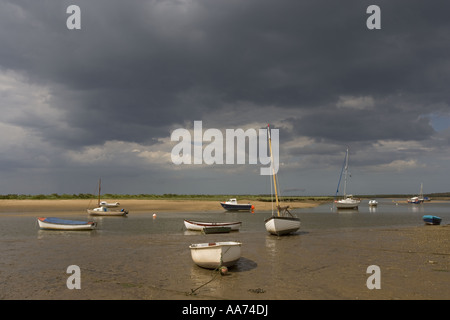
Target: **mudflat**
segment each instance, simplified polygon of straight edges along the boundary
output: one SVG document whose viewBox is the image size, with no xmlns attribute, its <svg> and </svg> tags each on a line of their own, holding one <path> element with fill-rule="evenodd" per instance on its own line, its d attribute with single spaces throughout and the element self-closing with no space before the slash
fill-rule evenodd
<svg viewBox="0 0 450 320">
<path fill-rule="evenodd" d="M 3 237 L 0 251 L 1 299 L 66 299 L 83 300 L 87 299 L 188 300 L 220 300 L 224 299 L 249 300 L 299 300 L 306 299 L 323 300 L 346 299 L 350 300 L 421 299 L 450 299 L 450 225 L 432 226 L 421 225 L 416 227 L 335 229 L 306 230 L 301 228 L 298 232 L 288 236 L 276 237 L 263 232 L 250 231 L 211 235 L 196 234 L 187 236 L 182 233 L 117 235 L 100 236 L 94 232 L 70 234 L 55 232 L 37 231 L 30 236 Z M 223 276 L 216 271 L 199 268 L 192 261 L 188 247 L 190 243 L 233 240 L 242 241 L 242 258 Z M 21 201 L 20 208 L 10 209 L 1 208 L 0 220 L 14 214 L 24 215 L 27 221 L 38 212 L 43 212 L 33 199 L 31 204 Z M 66 271 L 69 265 L 78 265 L 81 271 L 81 289 L 70 289 L 66 285 L 70 275 Z M 167 203 L 142 201 L 138 203 L 121 201 L 121 205 L 137 212 L 140 207 L 144 212 L 150 204 L 167 208 Z M 373 274 L 368 272 L 369 266 L 379 266 L 379 277 L 380 289 L 368 289 L 367 282 Z M 190 207 L 209 209 L 218 203 L 176 201 L 176 205 L 186 210 Z M 70 201 L 60 200 L 58 208 L 55 202 L 44 210 L 62 210 Z M 87 206 L 76 200 L 82 210 Z M 70 208 L 63 212 L 70 212 L 75 204 L 71 203 Z"/>
</svg>

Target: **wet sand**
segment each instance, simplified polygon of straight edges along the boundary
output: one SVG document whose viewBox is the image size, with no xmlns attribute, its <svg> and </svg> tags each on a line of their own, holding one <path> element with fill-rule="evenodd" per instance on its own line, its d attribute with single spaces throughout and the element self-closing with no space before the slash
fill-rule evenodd
<svg viewBox="0 0 450 320">
<path fill-rule="evenodd" d="M 96 236 L 95 231 L 68 235 L 37 231 L 37 237 L 1 240 L 10 242 L 0 253 L 0 299 L 65 299 L 84 300 L 88 299 L 189 300 L 243 299 L 248 300 L 291 300 L 314 299 L 326 300 L 343 299 L 355 300 L 360 299 L 374 300 L 395 299 L 450 299 L 450 225 L 432 226 L 421 225 L 416 227 L 394 228 L 360 228 L 348 230 L 303 230 L 289 236 L 275 237 L 263 232 L 239 232 L 211 235 L 156 234 L 128 236 Z M 235 240 L 242 242 L 242 257 L 225 277 L 213 271 L 199 268 L 192 262 L 188 248 L 190 243 L 216 241 Z M 66 272 L 67 267 L 74 264 L 81 268 L 81 289 L 68 290 L 66 283 L 69 276 Z M 366 283 L 369 276 L 366 269 L 371 265 L 379 265 L 381 273 L 381 289 L 368 289 Z M 23 202 L 15 212 L 24 215 L 35 215 L 40 212 L 56 209 L 56 202 L 49 207 L 33 205 Z M 207 210 L 212 206 L 196 201 L 190 202 L 176 203 L 186 210 L 190 206 Z M 145 207 L 150 204 L 144 201 L 141 206 Z M 167 208 L 167 204 L 160 203 L 161 207 Z M 0 218 L 5 215 L 4 206 Z M 134 203 L 136 212 L 139 205 Z"/>
</svg>

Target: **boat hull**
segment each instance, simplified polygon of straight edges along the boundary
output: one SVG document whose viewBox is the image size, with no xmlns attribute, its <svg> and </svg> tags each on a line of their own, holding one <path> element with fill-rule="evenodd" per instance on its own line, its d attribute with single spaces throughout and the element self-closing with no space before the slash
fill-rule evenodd
<svg viewBox="0 0 450 320">
<path fill-rule="evenodd" d="M 226 227 L 230 227 L 231 231 L 235 231 L 239 230 L 240 226 L 241 226 L 242 222 L 202 222 L 198 221 L 184 220 L 184 222 L 186 229 L 196 231 L 201 231 L 205 228 Z"/>
<path fill-rule="evenodd" d="M 37 218 L 40 229 L 47 230 L 66 230 L 79 231 L 94 230 L 96 227 L 96 222 L 91 221 L 85 222 L 87 221 L 81 221 L 67 220 L 56 218 Z"/>
<path fill-rule="evenodd" d="M 408 198 L 407 203 L 414 204 L 420 204 L 424 201 L 423 200 L 417 197 L 414 197 L 409 199 Z"/>
<path fill-rule="evenodd" d="M 274 235 L 283 235 L 291 233 L 297 231 L 300 227 L 301 222 L 299 218 L 289 217 L 280 217 L 274 216 L 265 220 L 265 224 L 266 230 L 270 233 Z"/>
<path fill-rule="evenodd" d="M 352 201 L 346 200 L 338 200 L 334 202 L 337 209 L 357 209 L 360 203 L 360 201 L 358 200 L 350 200 Z"/>
<path fill-rule="evenodd" d="M 232 211 L 249 211 L 252 209 L 252 205 L 250 204 L 229 204 L 222 202 L 221 201 L 221 205 L 225 210 Z"/>
<path fill-rule="evenodd" d="M 191 256 L 194 263 L 203 268 L 211 269 L 215 269 L 222 266 L 230 267 L 234 265 L 240 259 L 241 255 L 241 242 L 228 241 L 226 242 L 204 243 L 195 244 L 191 244 L 189 247 L 191 252 Z"/>
<path fill-rule="evenodd" d="M 87 213 L 90 215 L 95 216 L 126 216 L 128 213 L 128 211 L 124 210 L 123 209 L 119 211 L 105 210 L 97 210 L 98 208 L 94 209 L 87 209 Z"/>
<path fill-rule="evenodd" d="M 425 215 L 424 217 L 423 215 L 423 220 L 426 224 L 431 225 L 440 225 L 442 219 L 440 217 L 429 215 Z"/>
</svg>

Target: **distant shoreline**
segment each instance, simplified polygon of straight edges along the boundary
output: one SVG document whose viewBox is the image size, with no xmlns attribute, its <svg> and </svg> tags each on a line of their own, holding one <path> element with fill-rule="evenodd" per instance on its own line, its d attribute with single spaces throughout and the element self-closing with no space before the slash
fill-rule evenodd
<svg viewBox="0 0 450 320">
<path fill-rule="evenodd" d="M 101 198 L 110 199 L 114 199 L 115 201 L 124 200 L 193 200 L 216 201 L 224 201 L 230 198 L 244 199 L 252 201 L 259 201 L 270 202 L 271 196 L 266 194 L 250 195 L 219 195 L 197 194 L 164 194 L 160 195 L 154 194 L 114 194 L 104 193 Z M 68 194 L 37 194 L 33 195 L 29 194 L 0 194 L 0 201 L 3 200 L 97 200 L 99 196 L 91 193 Z M 301 201 L 333 201 L 335 196 L 285 196 L 279 197 L 285 201 L 294 202 Z M 416 195 L 408 194 L 396 194 L 374 195 L 360 195 L 354 194 L 353 197 L 363 199 L 383 198 L 402 199 L 408 199 Z M 439 193 L 425 194 L 425 196 L 433 200 L 450 200 L 450 192 L 448 193 Z M 338 197 L 343 196 L 338 194 Z"/>
</svg>

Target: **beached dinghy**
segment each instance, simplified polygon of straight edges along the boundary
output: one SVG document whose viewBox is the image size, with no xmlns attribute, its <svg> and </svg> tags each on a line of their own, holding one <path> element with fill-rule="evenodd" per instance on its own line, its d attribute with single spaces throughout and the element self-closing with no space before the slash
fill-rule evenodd
<svg viewBox="0 0 450 320">
<path fill-rule="evenodd" d="M 431 225 L 440 225 L 442 219 L 440 217 L 431 215 L 424 215 L 423 218 L 423 220 L 426 224 Z"/>
<path fill-rule="evenodd" d="M 46 217 L 39 217 L 37 219 L 40 229 L 51 230 L 92 230 L 96 228 L 96 222 L 90 221 L 83 221 L 69 220 L 52 217 L 44 218 Z"/>
<path fill-rule="evenodd" d="M 202 231 L 205 229 L 215 228 L 222 227 L 229 227 L 231 231 L 238 231 L 242 223 L 243 222 L 204 222 L 188 220 L 184 220 L 184 222 L 186 229 L 196 231 Z"/>
<path fill-rule="evenodd" d="M 199 266 L 204 268 L 213 269 L 218 268 L 222 266 L 231 267 L 240 259 L 241 255 L 241 242 L 227 241 L 225 242 L 206 243 L 192 244 L 189 246 L 191 253 L 192 260 Z"/>
<path fill-rule="evenodd" d="M 279 236 L 288 234 L 296 231 L 300 228 L 301 220 L 289 211 L 289 206 L 285 206 L 283 207 L 279 205 L 278 195 L 277 176 L 274 170 L 273 163 L 272 147 L 271 142 L 270 129 L 268 124 L 268 135 L 269 145 L 271 160 L 271 164 L 273 175 L 273 181 L 275 194 L 277 214 L 276 215 L 272 209 L 272 216 L 265 220 L 265 227 L 267 231 L 271 234 Z"/>
</svg>

